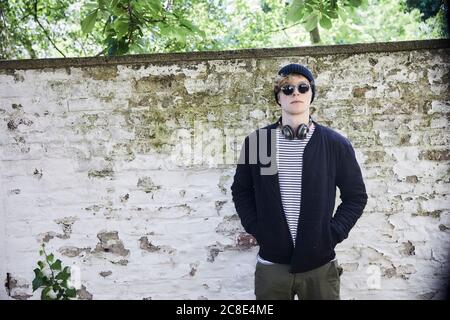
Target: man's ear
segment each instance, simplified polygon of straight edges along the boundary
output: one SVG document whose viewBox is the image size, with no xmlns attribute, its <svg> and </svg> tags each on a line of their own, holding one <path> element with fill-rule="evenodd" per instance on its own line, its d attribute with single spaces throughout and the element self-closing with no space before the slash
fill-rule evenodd
<svg viewBox="0 0 450 320">
<path fill-rule="evenodd" d="M 274 94 L 275 102 L 279 105 L 280 105 L 279 100 L 279 91 L 277 94 L 274 89 Z"/>
</svg>

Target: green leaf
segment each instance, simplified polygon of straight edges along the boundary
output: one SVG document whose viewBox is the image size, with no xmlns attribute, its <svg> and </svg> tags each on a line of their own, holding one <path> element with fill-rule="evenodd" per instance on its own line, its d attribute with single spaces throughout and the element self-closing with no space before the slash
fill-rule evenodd
<svg viewBox="0 0 450 320">
<path fill-rule="evenodd" d="M 347 20 L 348 16 L 347 12 L 344 9 L 340 8 L 338 10 L 338 14 L 339 16 L 342 20 L 343 21 L 345 22 Z"/>
<path fill-rule="evenodd" d="M 309 0 L 306 0 L 305 5 L 305 9 L 308 13 L 312 13 L 313 11 L 318 9 L 318 6 L 316 4 Z"/>
<path fill-rule="evenodd" d="M 60 280 L 66 281 L 70 276 L 70 273 L 68 273 L 63 270 L 64 271 L 59 272 L 56 276 L 55 279 Z"/>
<path fill-rule="evenodd" d="M 49 286 L 45 288 L 44 288 L 41 293 L 41 300 L 52 300 L 52 299 L 49 295 L 49 293 L 51 289 L 51 287 Z"/>
<path fill-rule="evenodd" d="M 44 251 L 42 250 L 40 250 L 39 253 L 39 255 L 43 256 L 44 255 Z"/>
<path fill-rule="evenodd" d="M 52 288 L 54 292 L 58 292 L 61 288 L 58 284 L 54 283 L 56 284 L 53 284 Z"/>
<path fill-rule="evenodd" d="M 303 17 L 305 13 L 304 9 L 305 5 L 303 0 L 294 0 L 289 8 L 287 13 L 286 20 L 289 22 L 295 22 L 300 21 Z"/>
<path fill-rule="evenodd" d="M 112 0 L 109 5 L 109 8 L 114 9 L 117 7 L 120 1 L 121 0 Z"/>
<path fill-rule="evenodd" d="M 106 7 L 105 0 L 98 0 L 98 5 L 99 9 L 104 10 L 105 10 Z"/>
<path fill-rule="evenodd" d="M 171 33 L 170 27 L 169 29 L 165 24 L 160 23 L 159 25 L 158 23 L 158 29 L 159 27 L 160 34 L 162 37 L 169 36 Z"/>
<path fill-rule="evenodd" d="M 201 31 L 200 29 L 199 34 L 202 38 L 206 38 L 206 31 L 205 33 L 202 29 Z"/>
<path fill-rule="evenodd" d="M 37 277 L 42 278 L 43 274 L 41 270 L 42 269 L 37 268 L 33 270 L 33 271 L 36 276 Z"/>
<path fill-rule="evenodd" d="M 111 6 L 110 9 L 109 7 L 107 12 L 112 16 L 114 17 L 124 15 L 124 14 L 128 15 L 127 9 L 123 7 L 119 5 L 120 6 Z M 106 12 L 107 11 L 103 12 L 106 13 Z"/>
<path fill-rule="evenodd" d="M 323 28 L 328 29 L 330 29 L 332 27 L 332 23 L 330 19 L 325 15 L 322 15 L 322 18 L 320 20 L 320 24 Z"/>
<path fill-rule="evenodd" d="M 33 291 L 42 286 L 42 285 L 46 285 L 48 281 L 47 280 L 48 278 L 44 275 L 40 269 L 37 268 L 33 270 L 35 274 L 35 277 L 33 281 Z M 38 287 L 35 287 L 36 286 Z"/>
<path fill-rule="evenodd" d="M 76 289 L 74 288 L 69 288 L 71 289 L 67 289 L 66 292 L 66 296 L 71 298 L 75 298 L 76 296 Z"/>
<path fill-rule="evenodd" d="M 172 30 L 172 34 L 176 40 L 183 44 L 186 42 L 186 37 L 187 33 L 186 33 L 185 29 L 177 27 L 173 27 Z"/>
<path fill-rule="evenodd" d="M 51 265 L 51 269 L 54 270 L 61 270 L 61 262 L 59 259 Z"/>
<path fill-rule="evenodd" d="M 194 35 L 195 33 L 195 32 L 188 28 L 184 26 L 181 26 L 179 30 L 183 33 L 184 37 L 186 37 L 190 35 Z"/>
<path fill-rule="evenodd" d="M 337 0 L 331 0 L 331 7 L 334 9 L 338 8 L 337 7 Z"/>
<path fill-rule="evenodd" d="M 326 10 L 325 13 L 327 16 L 333 19 L 339 18 L 338 17 L 338 15 L 337 10 Z"/>
<path fill-rule="evenodd" d="M 36 277 L 32 282 L 32 286 L 33 292 L 39 288 L 43 285 L 44 285 L 44 283 L 41 277 Z"/>
<path fill-rule="evenodd" d="M 305 29 L 309 32 L 310 32 L 317 27 L 318 22 L 319 18 L 317 13 L 313 13 L 306 18 Z"/>
<path fill-rule="evenodd" d="M 193 33 L 200 33 L 201 31 L 198 27 L 194 25 L 189 21 L 183 18 L 181 18 L 180 21 L 181 26 L 185 27 L 186 28 Z"/>
<path fill-rule="evenodd" d="M 150 5 L 151 9 L 157 13 L 161 12 L 162 11 L 162 7 L 161 2 L 160 0 L 147 0 L 149 5 Z"/>
<path fill-rule="evenodd" d="M 45 267 L 45 265 L 43 261 L 38 261 L 38 263 L 37 263 L 40 269 L 43 270 Z"/>
<path fill-rule="evenodd" d="M 112 56 L 115 55 L 120 55 L 124 54 L 129 51 L 128 50 L 129 47 L 127 42 L 123 38 L 118 40 L 112 39 L 109 40 L 109 46 L 108 55 Z"/>
<path fill-rule="evenodd" d="M 349 4 L 353 7 L 357 7 L 361 5 L 362 1 L 360 0 L 349 0 Z"/>
<path fill-rule="evenodd" d="M 84 5 L 83 7 L 88 11 L 92 11 L 96 9 L 97 7 L 98 9 L 98 2 L 95 0 L 88 0 Z"/>
<path fill-rule="evenodd" d="M 86 16 L 86 18 L 82 20 L 81 24 L 81 28 L 83 33 L 86 34 L 90 33 L 93 29 L 94 28 L 98 13 L 98 10 L 100 9 L 97 8 Z"/>
<path fill-rule="evenodd" d="M 48 286 L 51 285 L 51 281 L 50 280 L 47 276 L 43 275 L 42 278 L 43 283 L 44 281 L 44 285 Z"/>
<path fill-rule="evenodd" d="M 47 262 L 52 263 L 54 259 L 54 255 L 52 254 L 48 255 L 46 258 Z"/>
<path fill-rule="evenodd" d="M 121 20 L 116 20 L 116 22 L 114 24 L 114 28 L 117 34 L 117 38 L 121 38 L 125 36 L 128 32 L 129 24 L 128 25 L 128 20 L 124 19 L 119 19 Z"/>
</svg>

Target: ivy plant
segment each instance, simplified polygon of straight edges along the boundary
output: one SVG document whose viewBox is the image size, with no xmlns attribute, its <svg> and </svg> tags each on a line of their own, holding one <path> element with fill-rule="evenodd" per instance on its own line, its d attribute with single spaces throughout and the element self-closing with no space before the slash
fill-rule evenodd
<svg viewBox="0 0 450 320">
<path fill-rule="evenodd" d="M 55 258 L 52 253 L 48 254 L 45 250 L 45 244 L 42 244 L 42 247 L 39 253 L 44 259 L 37 262 L 38 268 L 34 269 L 35 277 L 32 283 L 33 292 L 42 287 L 41 298 L 43 300 L 69 300 L 76 297 L 77 295 L 76 289 L 70 286 L 69 281 L 71 275 L 70 271 L 70 267 L 63 267 L 61 260 Z"/>
</svg>

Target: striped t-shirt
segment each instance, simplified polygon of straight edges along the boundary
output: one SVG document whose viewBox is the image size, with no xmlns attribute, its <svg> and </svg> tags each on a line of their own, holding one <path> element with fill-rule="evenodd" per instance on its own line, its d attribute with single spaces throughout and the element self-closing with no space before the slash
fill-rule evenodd
<svg viewBox="0 0 450 320">
<path fill-rule="evenodd" d="M 281 132 L 280 128 L 276 129 L 277 135 L 277 158 L 279 181 L 282 203 L 283 207 L 294 244 L 296 239 L 298 223 L 300 213 L 300 209 L 302 180 L 303 156 L 304 150 L 314 131 L 315 127 L 313 123 L 312 123 L 306 138 L 302 140 L 297 139 L 291 140 L 285 138 Z"/>
</svg>

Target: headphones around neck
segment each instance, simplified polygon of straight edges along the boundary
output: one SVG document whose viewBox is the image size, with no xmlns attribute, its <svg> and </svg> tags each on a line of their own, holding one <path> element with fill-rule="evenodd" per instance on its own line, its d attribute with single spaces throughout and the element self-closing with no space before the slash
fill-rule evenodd
<svg viewBox="0 0 450 320">
<path fill-rule="evenodd" d="M 294 130 L 288 125 L 282 125 L 282 118 L 280 117 L 278 121 L 279 126 L 281 127 L 281 131 L 284 137 L 289 140 L 292 140 L 296 138 L 300 140 L 302 140 L 306 138 L 309 131 L 309 127 L 311 126 L 313 120 L 310 116 L 308 124 L 304 124 L 304 123 L 300 124 L 296 131 L 294 133 Z"/>
</svg>

